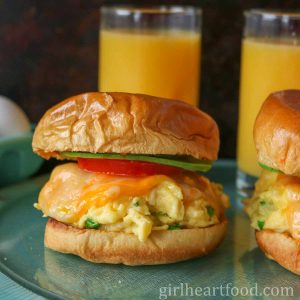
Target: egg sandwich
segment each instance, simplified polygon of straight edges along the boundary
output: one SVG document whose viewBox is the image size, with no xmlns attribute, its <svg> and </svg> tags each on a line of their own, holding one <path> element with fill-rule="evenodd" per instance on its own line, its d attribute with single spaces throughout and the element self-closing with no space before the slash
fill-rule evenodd
<svg viewBox="0 0 300 300">
<path fill-rule="evenodd" d="M 285 90 L 271 94 L 263 104 L 255 122 L 254 131 L 254 139 L 259 163 L 263 169 L 261 175 L 256 184 L 255 190 L 252 198 L 246 201 L 246 211 L 250 218 L 252 227 L 256 229 L 256 239 L 259 246 L 262 250 L 269 258 L 274 260 L 287 269 L 299 275 L 300 275 L 300 90 Z"/>
<path fill-rule="evenodd" d="M 209 170 L 218 153 L 219 145 L 219 132 L 215 121 L 209 116 L 195 107 L 180 101 L 163 99 L 145 95 L 122 93 L 105 93 L 95 92 L 74 96 L 58 104 L 47 111 L 38 124 L 35 130 L 32 144 L 34 152 L 46 159 L 53 158 L 73 161 L 57 166 L 53 171 L 49 180 L 42 189 L 35 207 L 43 212 L 49 219 L 46 226 L 44 243 L 46 247 L 64 253 L 72 253 L 95 263 L 121 263 L 129 265 L 156 264 L 170 263 L 204 255 L 216 248 L 222 241 L 226 233 L 227 223 L 224 212 L 229 201 L 221 186 L 198 174 Z"/>
</svg>

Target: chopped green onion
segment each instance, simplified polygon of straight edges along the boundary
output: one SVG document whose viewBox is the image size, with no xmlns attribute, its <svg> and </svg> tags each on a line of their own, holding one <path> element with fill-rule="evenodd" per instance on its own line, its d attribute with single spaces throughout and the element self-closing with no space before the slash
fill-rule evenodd
<svg viewBox="0 0 300 300">
<path fill-rule="evenodd" d="M 261 231 L 264 227 L 265 223 L 266 222 L 262 220 L 258 220 L 257 223 L 257 225 Z"/>
<path fill-rule="evenodd" d="M 101 226 L 101 224 L 96 222 L 92 219 L 91 218 L 87 218 L 85 222 L 85 228 L 92 229 L 99 229 Z"/>
<path fill-rule="evenodd" d="M 265 200 L 261 200 L 260 203 L 260 205 L 264 206 L 265 204 L 266 206 L 266 201 Z"/>
<path fill-rule="evenodd" d="M 206 207 L 208 215 L 211 217 L 214 215 L 215 211 L 213 207 L 212 206 L 208 206 Z"/>
<path fill-rule="evenodd" d="M 139 201 L 135 202 L 133 205 L 136 207 L 140 206 L 140 205 Z"/>
<path fill-rule="evenodd" d="M 165 216 L 168 217 L 168 214 L 161 211 L 152 213 L 154 216 L 159 217 Z"/>
<path fill-rule="evenodd" d="M 177 230 L 182 229 L 182 225 L 178 224 L 171 224 L 169 225 L 168 226 L 168 230 Z"/>
</svg>

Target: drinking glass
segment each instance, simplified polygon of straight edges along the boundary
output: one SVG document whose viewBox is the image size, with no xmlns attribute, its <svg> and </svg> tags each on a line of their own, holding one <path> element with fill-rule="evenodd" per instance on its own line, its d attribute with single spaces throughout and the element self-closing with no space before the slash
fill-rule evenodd
<svg viewBox="0 0 300 300">
<path fill-rule="evenodd" d="M 174 99 L 180 99 L 197 106 L 199 99 L 200 65 L 201 45 L 201 9 L 188 6 L 160 6 L 158 7 L 101 7 L 99 62 L 99 90 L 111 92 L 123 92 L 140 93 Z"/>
</svg>

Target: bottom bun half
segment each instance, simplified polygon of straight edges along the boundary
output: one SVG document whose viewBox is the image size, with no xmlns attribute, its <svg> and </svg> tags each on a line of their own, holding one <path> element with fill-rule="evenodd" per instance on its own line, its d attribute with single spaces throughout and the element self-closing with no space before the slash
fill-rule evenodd
<svg viewBox="0 0 300 300">
<path fill-rule="evenodd" d="M 58 252 L 74 254 L 79 256 L 86 260 L 97 263 L 125 264 L 126 265 L 148 265 L 172 263 L 189 259 L 205 255 L 217 248 L 224 238 L 226 233 L 227 225 L 226 220 L 219 224 L 205 228 L 185 229 L 170 231 L 166 230 L 158 231 L 153 231 L 146 241 L 141 243 L 135 235 L 121 232 L 108 232 L 99 230 L 87 229 L 79 229 L 57 221 L 53 219 L 49 219 L 46 226 L 45 237 L 45 246 Z"/>
<path fill-rule="evenodd" d="M 298 242 L 290 236 L 284 233 L 280 233 L 269 230 L 264 230 L 260 231 L 256 231 L 256 239 L 259 246 L 269 259 L 271 259 L 275 261 L 285 268 L 294 273 L 300 275 L 300 246 Z"/>
</svg>

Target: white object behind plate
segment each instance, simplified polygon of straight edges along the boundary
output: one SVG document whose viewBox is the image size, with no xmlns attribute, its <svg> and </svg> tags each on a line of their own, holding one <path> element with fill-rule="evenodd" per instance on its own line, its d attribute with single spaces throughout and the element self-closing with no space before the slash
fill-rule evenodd
<svg viewBox="0 0 300 300">
<path fill-rule="evenodd" d="M 15 103 L 10 99 L 4 96 L 0 96 L 0 136 L 6 136 L 19 134 L 29 132 L 30 130 L 30 123 L 28 118 L 23 110 Z"/>
</svg>

